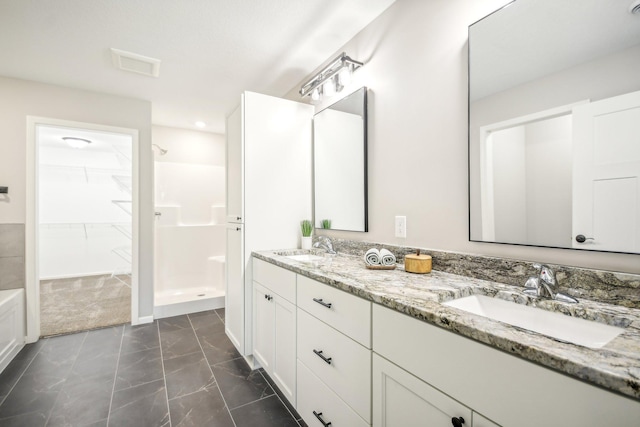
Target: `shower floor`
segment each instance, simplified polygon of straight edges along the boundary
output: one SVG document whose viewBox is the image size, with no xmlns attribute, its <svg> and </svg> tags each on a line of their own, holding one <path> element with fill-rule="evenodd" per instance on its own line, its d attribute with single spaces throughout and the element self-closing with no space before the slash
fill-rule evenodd
<svg viewBox="0 0 640 427">
<path fill-rule="evenodd" d="M 108 275 L 93 276 L 48 280 L 40 280 L 40 312 L 41 336 L 44 337 L 128 323 L 131 321 L 131 294 L 130 277 L 126 275 L 119 275 L 115 277 Z"/>
</svg>

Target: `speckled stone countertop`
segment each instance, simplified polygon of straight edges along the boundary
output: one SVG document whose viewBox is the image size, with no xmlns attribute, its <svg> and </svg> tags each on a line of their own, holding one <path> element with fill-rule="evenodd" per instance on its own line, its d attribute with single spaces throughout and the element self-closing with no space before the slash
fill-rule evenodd
<svg viewBox="0 0 640 427">
<path fill-rule="evenodd" d="M 520 287 L 432 270 L 431 274 L 414 274 L 405 272 L 401 263 L 396 270 L 366 270 L 362 257 L 342 254 L 334 255 L 316 252 L 325 259 L 317 262 L 305 262 L 295 261 L 284 256 L 303 252 L 276 250 L 253 252 L 254 257 L 279 266 L 339 289 L 499 349 L 506 352 L 640 401 L 640 310 L 626 307 L 580 299 L 579 304 L 568 304 L 555 301 L 534 298 L 524 295 Z M 624 332 L 601 349 L 593 349 L 560 341 L 537 333 L 462 311 L 442 304 L 453 299 L 474 294 L 491 296 L 570 315 L 626 328 Z"/>
</svg>

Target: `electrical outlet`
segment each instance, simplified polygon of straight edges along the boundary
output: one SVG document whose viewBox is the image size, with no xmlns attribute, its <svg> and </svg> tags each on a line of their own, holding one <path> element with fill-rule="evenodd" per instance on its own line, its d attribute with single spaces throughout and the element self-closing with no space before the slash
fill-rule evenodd
<svg viewBox="0 0 640 427">
<path fill-rule="evenodd" d="M 395 219 L 395 237 L 406 238 L 406 234 L 407 220 L 406 216 L 396 216 Z"/>
</svg>

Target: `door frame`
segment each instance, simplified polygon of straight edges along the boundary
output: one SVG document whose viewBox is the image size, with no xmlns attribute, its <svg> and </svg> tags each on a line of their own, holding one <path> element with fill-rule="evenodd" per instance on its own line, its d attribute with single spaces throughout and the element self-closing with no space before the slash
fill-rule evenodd
<svg viewBox="0 0 640 427">
<path fill-rule="evenodd" d="M 571 114 L 574 107 L 588 103 L 590 100 L 582 100 L 577 102 L 560 106 L 486 125 L 480 127 L 479 131 L 480 175 L 480 196 L 482 241 L 495 241 L 494 188 L 493 178 L 494 172 L 492 157 L 493 155 L 493 148 L 491 137 L 493 132 L 524 125 L 542 120 L 555 118 L 565 115 Z"/>
<path fill-rule="evenodd" d="M 132 239 L 131 318 L 132 324 L 140 324 L 139 317 L 139 210 L 139 131 L 135 129 L 33 116 L 27 116 L 26 171 L 26 213 L 25 236 L 25 273 L 26 305 L 26 342 L 30 343 L 38 341 L 40 333 L 39 259 L 38 202 L 39 195 L 38 182 L 38 144 L 36 127 L 40 125 L 74 128 L 111 133 L 125 134 L 132 138 Z"/>
</svg>

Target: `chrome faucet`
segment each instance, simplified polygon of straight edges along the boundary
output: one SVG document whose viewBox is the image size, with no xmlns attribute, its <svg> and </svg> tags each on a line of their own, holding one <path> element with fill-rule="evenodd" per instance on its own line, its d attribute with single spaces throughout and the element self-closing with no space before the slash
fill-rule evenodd
<svg viewBox="0 0 640 427">
<path fill-rule="evenodd" d="M 526 280 L 524 293 L 531 296 L 556 300 L 568 303 L 578 303 L 577 299 L 571 296 L 555 291 L 556 284 L 557 282 L 554 271 L 547 265 L 541 264 L 534 264 L 533 267 L 539 270 L 538 277 L 530 277 Z"/>
<path fill-rule="evenodd" d="M 325 236 L 319 236 L 317 242 L 312 246 L 315 248 L 320 248 L 325 249 L 327 253 L 332 254 L 338 253 L 334 250 L 332 242 L 330 238 Z"/>
</svg>

